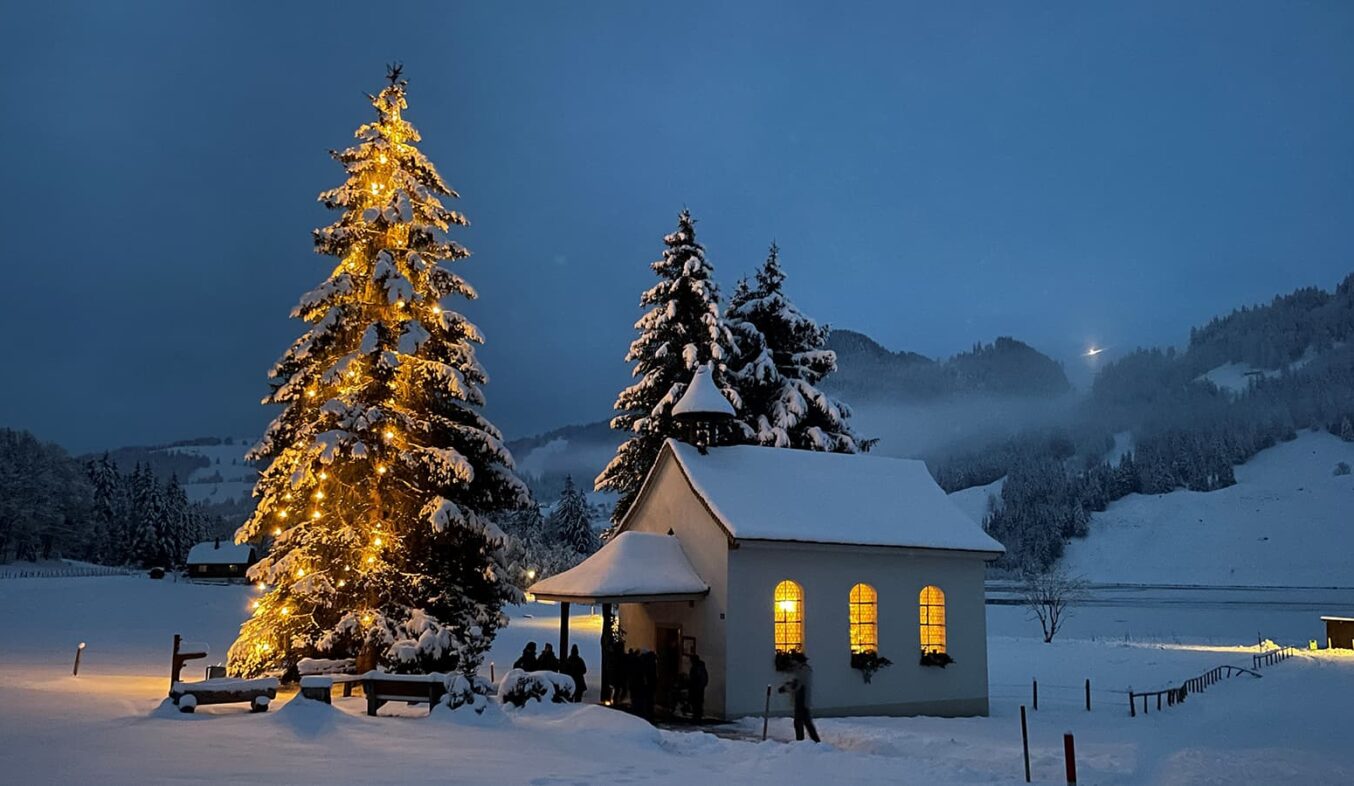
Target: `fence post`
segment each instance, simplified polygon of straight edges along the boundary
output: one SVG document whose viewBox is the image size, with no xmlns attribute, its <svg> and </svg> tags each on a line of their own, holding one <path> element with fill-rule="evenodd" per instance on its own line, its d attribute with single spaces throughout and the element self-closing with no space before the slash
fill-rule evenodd
<svg viewBox="0 0 1354 786">
<path fill-rule="evenodd" d="M 1031 777 L 1026 711 L 1025 705 L 1021 705 L 1020 710 L 1021 727 L 1025 782 L 1030 783 Z"/>
<path fill-rule="evenodd" d="M 1038 692 L 1037 679 L 1034 679 L 1032 684 L 1033 686 L 1033 708 L 1036 712 L 1038 709 Z"/>
<path fill-rule="evenodd" d="M 1090 680 L 1088 677 L 1085 681 L 1085 703 L 1087 712 L 1091 710 L 1091 686 Z"/>
<path fill-rule="evenodd" d="M 1064 735 L 1064 743 L 1066 766 L 1066 780 L 1068 784 L 1076 784 L 1077 780 L 1075 758 L 1075 752 L 1073 735 L 1069 732 Z"/>
<path fill-rule="evenodd" d="M 766 688 L 766 693 L 763 720 L 763 726 L 762 741 L 767 740 L 769 717 L 769 705 L 771 698 L 772 687 L 769 683 Z"/>
<path fill-rule="evenodd" d="M 1136 715 L 1135 698 L 1134 694 L 1130 689 L 1129 694 L 1130 713 L 1130 717 L 1135 717 Z"/>
</svg>

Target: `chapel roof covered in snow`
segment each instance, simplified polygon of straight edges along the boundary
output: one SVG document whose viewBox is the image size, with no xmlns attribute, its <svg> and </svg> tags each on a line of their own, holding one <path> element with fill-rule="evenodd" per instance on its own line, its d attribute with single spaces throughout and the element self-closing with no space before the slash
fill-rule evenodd
<svg viewBox="0 0 1354 786">
<path fill-rule="evenodd" d="M 997 555 L 1005 548 L 963 513 L 934 481 L 923 461 L 857 454 L 847 454 L 754 446 L 711 447 L 704 451 L 669 438 L 658 461 L 670 455 L 678 463 L 691 486 L 732 540 L 785 541 L 969 551 Z"/>
<path fill-rule="evenodd" d="M 702 364 L 694 373 L 691 381 L 683 395 L 673 407 L 672 415 L 717 414 L 731 416 L 736 415 L 732 405 L 714 382 L 710 364 Z"/>
<path fill-rule="evenodd" d="M 218 540 L 199 543 L 190 549 L 187 559 L 188 564 L 224 565 L 229 564 L 248 564 L 253 561 L 254 547 L 249 544 L 236 544 L 228 542 L 222 542 Z"/>
<path fill-rule="evenodd" d="M 539 599 L 587 603 L 632 602 L 697 599 L 709 593 L 709 586 L 695 571 L 676 537 L 642 532 L 622 532 L 611 539 L 596 553 L 574 568 L 539 581 L 527 590 Z"/>
</svg>

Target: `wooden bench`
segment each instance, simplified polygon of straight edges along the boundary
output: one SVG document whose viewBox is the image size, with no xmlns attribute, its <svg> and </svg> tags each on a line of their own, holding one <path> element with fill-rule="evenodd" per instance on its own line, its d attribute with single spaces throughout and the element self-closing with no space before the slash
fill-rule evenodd
<svg viewBox="0 0 1354 786">
<path fill-rule="evenodd" d="M 183 713 L 193 713 L 197 706 L 232 703 L 250 703 L 250 712 L 266 712 L 272 699 L 276 698 L 279 683 L 276 678 L 246 679 L 211 679 L 198 682 L 174 682 L 168 695 Z"/>
<path fill-rule="evenodd" d="M 361 684 L 367 703 L 367 714 L 375 717 L 379 708 L 389 701 L 403 701 L 410 705 L 428 703 L 431 707 L 440 701 L 445 693 L 445 677 L 440 674 L 391 674 L 383 672 L 370 671 L 350 680 L 344 680 L 345 696 L 350 695 L 352 683 Z"/>
</svg>

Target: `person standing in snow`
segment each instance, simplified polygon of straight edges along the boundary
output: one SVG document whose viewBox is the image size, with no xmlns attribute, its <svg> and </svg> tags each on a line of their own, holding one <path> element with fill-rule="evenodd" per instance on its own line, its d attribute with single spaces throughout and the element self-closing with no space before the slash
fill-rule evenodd
<svg viewBox="0 0 1354 786">
<path fill-rule="evenodd" d="M 708 671 L 702 659 L 693 652 L 690 656 L 691 662 L 688 676 L 689 684 L 689 696 L 692 720 L 698 724 L 703 718 L 704 696 L 709 679 Z"/>
<path fill-rule="evenodd" d="M 587 671 L 586 665 L 579 653 L 577 644 L 571 646 L 571 651 L 561 668 L 562 672 L 573 679 L 575 687 L 573 698 L 574 703 L 580 703 L 586 690 L 585 675 Z"/>
<path fill-rule="evenodd" d="M 558 672 L 560 664 L 551 644 L 546 643 L 542 652 L 536 662 L 536 670 Z"/>
<path fill-rule="evenodd" d="M 816 743 L 821 742 L 813 722 L 810 711 L 812 669 L 803 655 L 798 656 L 792 669 L 790 677 L 778 691 L 782 693 L 791 693 L 793 700 L 793 722 L 797 740 L 803 742 L 806 730 L 809 737 Z"/>
<path fill-rule="evenodd" d="M 533 672 L 538 670 L 537 665 L 536 642 L 528 642 L 519 658 L 513 664 L 513 668 L 528 672 Z"/>
</svg>

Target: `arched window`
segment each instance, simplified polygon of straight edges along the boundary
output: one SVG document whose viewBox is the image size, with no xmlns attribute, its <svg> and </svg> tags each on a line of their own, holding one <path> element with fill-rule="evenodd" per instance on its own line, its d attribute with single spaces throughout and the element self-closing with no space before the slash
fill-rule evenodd
<svg viewBox="0 0 1354 786">
<path fill-rule="evenodd" d="M 803 618 L 803 591 L 800 585 L 790 580 L 784 580 L 777 585 L 774 592 L 774 637 L 776 650 L 780 652 L 804 652 Z"/>
<path fill-rule="evenodd" d="M 943 591 L 936 586 L 928 585 L 921 590 L 919 603 L 920 613 L 920 636 L 921 650 L 926 653 L 946 653 L 946 633 L 945 600 Z"/>
<path fill-rule="evenodd" d="M 850 591 L 849 600 L 850 644 L 852 653 L 878 652 L 878 624 L 877 591 L 868 584 L 861 583 L 853 586 Z"/>
</svg>

